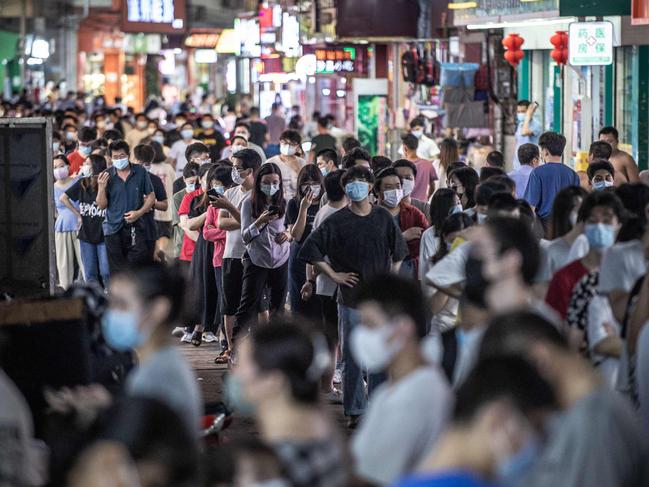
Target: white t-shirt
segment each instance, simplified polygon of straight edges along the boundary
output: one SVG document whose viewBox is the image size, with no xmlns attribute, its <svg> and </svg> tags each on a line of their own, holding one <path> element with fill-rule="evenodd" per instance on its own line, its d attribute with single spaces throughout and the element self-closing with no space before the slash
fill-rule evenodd
<svg viewBox="0 0 649 487">
<path fill-rule="evenodd" d="M 595 354 L 594 349 L 598 344 L 609 336 L 605 326 L 607 324 L 611 326 L 619 337 L 621 328 L 615 319 L 607 297 L 599 295 L 595 295 L 589 304 L 588 309 L 588 345 L 592 355 L 591 359 L 594 365 L 596 365 L 600 373 L 603 377 L 607 385 L 613 390 L 617 383 L 618 370 L 620 359 L 614 357 Z"/>
<path fill-rule="evenodd" d="M 173 167 L 169 163 L 163 162 L 164 163 L 151 164 L 150 169 L 150 173 L 156 175 L 162 180 L 167 196 L 167 201 L 170 202 L 173 197 L 173 185 L 176 174 Z M 165 222 L 172 222 L 172 205 L 169 203 L 166 211 L 155 210 L 154 215 L 154 220 Z"/>
<path fill-rule="evenodd" d="M 580 234 L 575 240 L 570 248 L 566 264 L 573 262 L 582 258 L 588 254 L 590 250 L 590 248 L 587 237 L 583 234 Z"/>
<path fill-rule="evenodd" d="M 173 143 L 170 149 L 169 154 L 169 159 L 175 159 L 176 163 L 175 169 L 176 177 L 181 177 L 184 169 L 188 162 L 185 156 L 185 151 L 188 145 L 197 141 L 192 139 L 188 142 L 182 139 Z"/>
<path fill-rule="evenodd" d="M 560 237 L 551 241 L 546 245 L 544 250 L 541 254 L 542 259 L 539 272 L 539 282 L 550 282 L 555 272 L 569 263 L 568 257 L 571 246 L 561 237 Z"/>
<path fill-rule="evenodd" d="M 332 297 L 334 295 L 337 288 L 337 284 L 323 273 L 319 273 L 316 278 L 316 294 L 319 295 Z M 314 221 L 312 227 L 312 231 L 319 227 L 322 222 L 328 217 L 343 208 L 335 208 L 327 204 L 319 209 L 314 218 Z M 328 257 L 325 257 L 325 262 L 330 263 Z"/>
<path fill-rule="evenodd" d="M 453 394 L 445 378 L 436 366 L 426 366 L 418 369 L 396 383 L 385 383 L 376 390 L 370 400 L 367 411 L 358 429 L 351 440 L 351 450 L 356 463 L 356 473 L 361 477 L 379 485 L 391 484 L 402 475 L 413 470 L 430 451 L 438 439 L 450 416 L 453 404 Z"/>
<path fill-rule="evenodd" d="M 434 265 L 426 274 L 426 282 L 433 283 L 436 287 L 447 288 L 457 284 L 463 283 L 466 279 L 465 268 L 470 252 L 471 246 L 471 242 L 464 242 L 457 247 L 454 251 L 448 254 Z"/>
<path fill-rule="evenodd" d="M 297 193 L 297 184 L 298 172 L 294 171 L 290 166 L 282 161 L 279 155 L 267 160 L 265 164 L 272 163 L 277 164 L 282 173 L 282 180 L 284 192 L 284 197 L 287 201 L 293 198 Z M 297 159 L 300 169 L 306 165 L 306 161 L 304 159 L 297 157 Z"/>
<path fill-rule="evenodd" d="M 636 378 L 640 416 L 649 432 L 649 321 L 643 327 L 639 335 L 636 350 Z"/>
<path fill-rule="evenodd" d="M 239 228 L 234 230 L 226 231 L 226 241 L 224 250 L 223 259 L 228 258 L 241 259 L 245 252 L 245 246 L 242 240 L 241 229 Z M 240 185 L 227 190 L 224 195 L 240 212 L 244 200 L 251 194 L 251 190 L 245 191 Z"/>
<path fill-rule="evenodd" d="M 607 294 L 615 290 L 623 290 L 628 293 L 635 283 L 641 276 L 647 272 L 647 263 L 644 254 L 644 248 L 640 239 L 617 244 L 612 247 L 604 254 L 600 269 L 598 293 L 603 294 Z"/>
<path fill-rule="evenodd" d="M 418 140 L 418 146 L 416 154 L 418 158 L 429 160 L 431 161 L 439 156 L 440 150 L 438 146 L 434 140 L 430 138 L 423 134 Z M 399 155 L 402 156 L 404 155 L 403 150 L 403 146 L 400 146 L 398 150 Z"/>
</svg>

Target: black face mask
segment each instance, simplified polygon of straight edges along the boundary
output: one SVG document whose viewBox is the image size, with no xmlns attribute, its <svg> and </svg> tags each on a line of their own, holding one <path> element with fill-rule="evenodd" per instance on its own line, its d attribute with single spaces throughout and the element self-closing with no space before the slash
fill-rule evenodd
<svg viewBox="0 0 649 487">
<path fill-rule="evenodd" d="M 466 279 L 465 284 L 464 295 L 470 303 L 481 308 L 487 308 L 487 305 L 485 297 L 486 292 L 491 283 L 484 278 L 483 271 L 484 264 L 482 260 L 470 255 L 466 263 L 465 268 Z"/>
</svg>

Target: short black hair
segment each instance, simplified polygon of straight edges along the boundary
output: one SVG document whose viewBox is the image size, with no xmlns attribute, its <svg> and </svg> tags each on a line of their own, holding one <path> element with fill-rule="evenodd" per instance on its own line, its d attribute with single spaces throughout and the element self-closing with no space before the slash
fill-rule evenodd
<svg viewBox="0 0 649 487">
<path fill-rule="evenodd" d="M 91 142 L 97 139 L 97 132 L 95 128 L 89 127 L 84 127 L 79 131 L 78 140 L 81 142 Z"/>
<path fill-rule="evenodd" d="M 642 183 L 626 183 L 616 188 L 615 191 L 616 195 L 620 198 L 628 212 L 632 215 L 640 219 L 643 224 L 647 222 L 645 209 L 649 201 L 649 186 Z"/>
<path fill-rule="evenodd" d="M 252 149 L 247 148 L 239 151 L 235 153 L 232 157 L 237 159 L 241 161 L 242 166 L 246 169 L 252 169 L 255 173 L 262 163 L 261 161 L 261 157 L 256 151 Z"/>
<path fill-rule="evenodd" d="M 614 127 L 610 126 L 606 126 L 606 127 L 601 128 L 598 135 L 600 136 L 603 135 L 613 135 L 614 138 L 617 142 L 619 139 L 619 135 L 618 130 Z"/>
<path fill-rule="evenodd" d="M 339 160 L 338 153 L 334 150 L 329 148 L 321 150 L 317 153 L 316 158 L 321 157 L 326 161 L 329 162 L 333 162 L 336 167 L 338 167 Z"/>
<path fill-rule="evenodd" d="M 496 217 L 488 220 L 485 224 L 490 231 L 499 248 L 499 256 L 510 250 L 514 250 L 518 252 L 521 257 L 521 267 L 520 272 L 525 283 L 529 285 L 533 283 L 539 268 L 540 262 L 540 252 L 539 245 L 531 230 L 525 223 L 518 219 L 503 217 Z"/>
<path fill-rule="evenodd" d="M 398 177 L 401 183 L 402 179 L 398 174 L 395 169 L 391 167 L 388 167 L 381 170 L 377 173 L 374 173 L 376 178 L 375 181 L 375 190 L 378 195 L 382 181 L 387 177 L 393 176 Z"/>
<path fill-rule="evenodd" d="M 133 153 L 137 160 L 144 164 L 148 164 L 152 163 L 155 157 L 155 149 L 148 144 L 139 144 L 134 148 Z"/>
<path fill-rule="evenodd" d="M 584 222 L 588 219 L 595 207 L 603 206 L 612 209 L 620 221 L 622 223 L 626 214 L 623 203 L 615 193 L 607 191 L 596 191 L 589 193 L 583 201 L 579 211 L 578 220 Z"/>
<path fill-rule="evenodd" d="M 592 155 L 593 159 L 603 159 L 607 160 L 610 159 L 612 152 L 612 147 L 609 143 L 604 141 L 599 140 L 591 143 L 589 150 L 589 155 Z"/>
<path fill-rule="evenodd" d="M 198 176 L 200 167 L 197 163 L 193 162 L 188 162 L 184 168 L 183 167 L 183 172 L 182 174 L 183 178 L 188 178 Z"/>
<path fill-rule="evenodd" d="M 317 124 L 322 127 L 325 128 L 327 128 L 329 124 L 329 119 L 328 119 L 324 117 L 319 117 L 317 120 Z"/>
<path fill-rule="evenodd" d="M 496 175 L 489 178 L 489 182 L 490 181 L 496 182 L 505 186 L 510 193 L 514 193 L 516 190 L 516 185 L 515 181 L 505 174 L 500 175 Z"/>
<path fill-rule="evenodd" d="M 188 162 L 191 158 L 192 153 L 209 153 L 210 151 L 208 147 L 204 143 L 198 142 L 190 144 L 186 147 L 185 152 L 185 157 Z"/>
<path fill-rule="evenodd" d="M 557 157 L 562 155 L 566 145 L 566 140 L 565 136 L 556 132 L 547 131 L 543 133 L 539 138 L 539 142 L 538 144 L 540 148 L 548 150 L 551 156 Z"/>
<path fill-rule="evenodd" d="M 280 141 L 282 140 L 286 140 L 290 142 L 298 145 L 302 143 L 302 138 L 299 132 L 295 130 L 289 129 L 281 133 L 280 137 Z"/>
<path fill-rule="evenodd" d="M 500 168 L 504 168 L 505 164 L 504 155 L 500 151 L 494 150 L 488 154 L 486 159 L 490 166 Z"/>
<path fill-rule="evenodd" d="M 521 165 L 530 165 L 534 159 L 539 159 L 540 155 L 538 145 L 530 143 L 525 143 L 518 147 L 517 152 L 518 158 Z"/>
<path fill-rule="evenodd" d="M 505 171 L 501 168 L 497 167 L 483 166 L 480 171 L 479 180 L 483 182 L 495 176 L 506 175 Z"/>
<path fill-rule="evenodd" d="M 526 108 L 528 108 L 531 103 L 529 100 L 520 100 L 517 102 L 517 106 L 523 106 Z"/>
<path fill-rule="evenodd" d="M 480 184 L 477 188 L 475 194 L 475 201 L 477 205 L 483 206 L 487 206 L 493 195 L 497 193 L 507 193 L 507 189 L 505 185 L 491 180 L 489 180 Z"/>
<path fill-rule="evenodd" d="M 587 194 L 586 190 L 578 186 L 568 186 L 557 193 L 553 202 L 550 220 L 550 239 L 552 240 L 560 237 L 568 233 L 574 227 L 569 217 L 576 207 L 578 208 L 577 202 L 584 199 Z"/>
<path fill-rule="evenodd" d="M 361 145 L 359 141 L 355 138 L 350 136 L 350 137 L 345 138 L 342 142 L 342 147 L 344 150 L 346 154 L 355 148 L 361 148 Z"/>
<path fill-rule="evenodd" d="M 610 173 L 613 178 L 615 174 L 614 167 L 608 160 L 604 159 L 594 159 L 588 166 L 587 171 L 588 179 L 592 180 L 596 172 L 600 170 L 605 170 Z"/>
<path fill-rule="evenodd" d="M 356 165 L 356 160 L 363 160 L 369 163 L 371 162 L 371 158 L 368 152 L 360 147 L 357 147 L 346 153 L 345 154 L 342 159 L 343 168 L 348 169 Z"/>
<path fill-rule="evenodd" d="M 387 157 L 378 155 L 372 157 L 370 162 L 370 166 L 375 175 L 376 175 L 384 169 L 392 166 L 392 161 Z"/>
<path fill-rule="evenodd" d="M 470 424 L 487 404 L 497 401 L 506 400 L 524 416 L 531 419 L 538 410 L 557 409 L 557 400 L 552 386 L 542 377 L 537 369 L 526 360 L 519 356 L 513 355 L 489 356 L 478 361 L 464 382 L 457 390 L 453 418 L 453 424 Z"/>
<path fill-rule="evenodd" d="M 371 184 L 374 184 L 375 180 L 374 175 L 370 169 L 364 166 L 354 165 L 346 170 L 341 180 L 342 187 L 346 186 L 347 183 L 355 179 L 362 179 L 366 181 Z"/>
<path fill-rule="evenodd" d="M 410 121 L 409 125 L 411 129 L 412 129 L 417 126 L 425 127 L 426 125 L 425 120 L 421 117 L 417 117 Z"/>
<path fill-rule="evenodd" d="M 103 138 L 107 140 L 118 140 L 123 138 L 123 135 L 120 130 L 116 129 L 109 129 L 104 132 L 104 134 Z"/>
<path fill-rule="evenodd" d="M 388 316 L 393 317 L 400 315 L 405 315 L 411 318 L 415 324 L 418 339 L 426 336 L 428 332 L 428 319 L 424 298 L 420 287 L 415 281 L 397 276 L 393 274 L 385 274 L 371 278 L 359 285 L 355 291 L 357 304 L 376 302 Z"/>
<path fill-rule="evenodd" d="M 339 169 L 331 172 L 324 177 L 324 185 L 328 200 L 331 202 L 337 202 L 343 199 L 345 192 L 342 186 L 341 181 L 345 171 Z"/>
<path fill-rule="evenodd" d="M 554 324 L 551 323 L 536 312 L 530 311 L 515 311 L 494 317 L 488 325 L 481 341 L 478 357 L 483 358 L 508 354 L 521 355 L 525 356 L 532 345 L 539 343 L 550 344 L 568 350 L 567 341 Z"/>
<path fill-rule="evenodd" d="M 235 123 L 235 129 L 239 127 L 243 127 L 250 131 L 250 125 L 246 122 L 240 121 Z"/>
<path fill-rule="evenodd" d="M 391 164 L 394 169 L 402 168 L 403 167 L 411 169 L 415 178 L 417 175 L 417 169 L 416 165 L 412 162 L 406 159 L 400 159 Z"/>
<path fill-rule="evenodd" d="M 488 210 L 490 214 L 500 211 L 512 212 L 518 209 L 518 203 L 516 199 L 509 193 L 503 192 L 496 192 L 490 197 L 488 204 Z"/>
<path fill-rule="evenodd" d="M 409 133 L 402 136 L 401 139 L 403 145 L 410 150 L 417 150 L 419 143 L 418 138 L 413 135 Z"/>
<path fill-rule="evenodd" d="M 137 120 L 139 118 L 146 118 L 148 122 L 150 120 L 148 116 L 144 113 L 142 112 L 138 112 L 140 113 L 135 114 L 134 118 Z"/>
<path fill-rule="evenodd" d="M 111 157 L 114 152 L 115 152 L 119 150 L 123 150 L 126 154 L 130 154 L 130 147 L 128 143 L 124 140 L 116 140 L 111 143 L 108 148 L 108 152 Z"/>
</svg>

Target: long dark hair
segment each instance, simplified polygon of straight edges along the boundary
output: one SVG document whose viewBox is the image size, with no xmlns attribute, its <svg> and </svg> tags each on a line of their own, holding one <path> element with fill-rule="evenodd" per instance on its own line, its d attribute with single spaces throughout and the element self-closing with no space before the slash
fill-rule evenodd
<svg viewBox="0 0 649 487">
<path fill-rule="evenodd" d="M 81 179 L 81 185 L 83 189 L 87 191 L 90 187 L 95 194 L 98 190 L 98 184 L 97 180 L 100 173 L 106 170 L 107 165 L 105 157 L 101 155 L 97 154 L 92 154 L 88 156 L 91 164 L 93 173 L 92 176 Z"/>
<path fill-rule="evenodd" d="M 455 197 L 455 193 L 453 190 L 446 188 L 439 188 L 434 194 L 431 200 L 429 214 L 431 226 L 433 227 L 435 236 L 439 237 L 441 233 L 442 225 L 448 217 L 451 209 L 454 205 Z"/>
<path fill-rule="evenodd" d="M 446 219 L 442 225 L 439 237 L 440 239 L 440 244 L 438 250 L 431 258 L 432 263 L 435 263 L 439 261 L 449 253 L 444 238 L 451 234 L 465 229 L 473 225 L 473 220 L 465 213 L 460 212 L 451 215 Z"/>
<path fill-rule="evenodd" d="M 304 193 L 302 190 L 302 186 L 305 181 L 312 181 L 316 182 L 320 185 L 321 189 L 320 194 L 317 199 L 319 200 L 322 196 L 324 192 L 323 182 L 323 178 L 322 174 L 317 165 L 313 164 L 306 164 L 300 171 L 297 178 L 297 190 L 296 199 L 304 198 Z"/>
<path fill-rule="evenodd" d="M 463 209 L 468 209 L 474 207 L 476 203 L 475 200 L 475 190 L 479 182 L 479 177 L 477 173 L 473 168 L 467 167 L 459 167 L 453 171 L 452 175 L 458 179 L 464 188 L 464 192 L 463 196 L 466 196 L 467 202 Z"/>
<path fill-rule="evenodd" d="M 570 220 L 570 214 L 581 205 L 581 201 L 589 194 L 582 188 L 578 186 L 570 186 L 559 191 L 555 197 L 553 204 L 551 215 L 550 230 L 550 239 L 553 240 L 567 234 L 574 227 Z"/>
<path fill-rule="evenodd" d="M 216 180 L 220 181 L 224 186 L 226 190 L 233 186 L 233 182 L 231 176 L 231 169 L 228 167 L 218 165 L 214 165 L 209 171 L 207 175 L 207 182 L 208 192 L 211 187 L 212 182 Z M 199 207 L 207 209 L 209 202 L 209 196 L 207 191 L 201 195 L 201 201 Z"/>
<path fill-rule="evenodd" d="M 255 176 L 255 184 L 251 199 L 252 209 L 252 217 L 257 218 L 268 208 L 267 198 L 266 194 L 261 191 L 261 180 L 264 175 L 275 174 L 279 176 L 279 190 L 271 198 L 270 204 L 278 207 L 278 214 L 280 217 L 284 216 L 286 207 L 286 202 L 283 195 L 283 189 L 282 174 L 280 169 L 275 163 L 266 163 L 259 168 Z"/>
</svg>

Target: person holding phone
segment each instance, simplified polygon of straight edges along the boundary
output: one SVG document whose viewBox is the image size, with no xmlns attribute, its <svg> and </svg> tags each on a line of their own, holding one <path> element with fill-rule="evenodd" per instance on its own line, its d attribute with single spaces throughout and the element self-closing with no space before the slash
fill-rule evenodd
<svg viewBox="0 0 649 487">
<path fill-rule="evenodd" d="M 285 228 L 286 201 L 284 197 L 282 178 L 282 173 L 278 165 L 268 161 L 257 170 L 252 195 L 243 202 L 241 209 L 241 219 L 242 239 L 246 249 L 243 260 L 242 294 L 240 304 L 235 316 L 239 325 L 244 330 L 251 325 L 251 321 L 256 314 L 264 288 L 268 285 L 270 300 L 269 312 L 273 314 L 282 311 L 287 290 L 290 233 Z"/>
<path fill-rule="evenodd" d="M 537 144 L 543 129 L 541 123 L 533 117 L 539 105 L 536 101 L 532 103 L 527 100 L 519 100 L 516 108 L 517 128 L 515 133 L 516 149 L 514 152 L 513 169 L 516 170 L 520 167 L 517 151 L 520 146 L 527 143 Z"/>
</svg>

